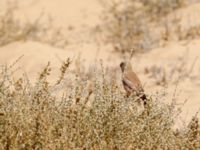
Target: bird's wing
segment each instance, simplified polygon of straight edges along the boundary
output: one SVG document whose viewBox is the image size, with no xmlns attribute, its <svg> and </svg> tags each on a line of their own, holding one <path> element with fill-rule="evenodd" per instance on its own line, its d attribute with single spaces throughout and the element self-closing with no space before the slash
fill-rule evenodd
<svg viewBox="0 0 200 150">
<path fill-rule="evenodd" d="M 124 78 L 128 80 L 133 83 L 135 87 L 141 86 L 141 83 L 138 77 L 135 73 L 131 71 L 132 72 L 126 72 L 128 73 L 124 74 Z"/>
<path fill-rule="evenodd" d="M 122 81 L 125 89 L 130 92 L 132 91 L 136 91 L 137 87 L 136 89 L 136 86 L 133 84 L 134 83 L 129 80 L 125 78 L 124 77 Z"/>
</svg>

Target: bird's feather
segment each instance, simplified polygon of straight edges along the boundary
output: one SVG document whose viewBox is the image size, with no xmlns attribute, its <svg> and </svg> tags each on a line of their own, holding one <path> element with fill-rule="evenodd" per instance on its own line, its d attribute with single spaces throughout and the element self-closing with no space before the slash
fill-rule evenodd
<svg viewBox="0 0 200 150">
<path fill-rule="evenodd" d="M 135 73 L 131 71 L 132 72 L 128 72 L 124 73 L 123 78 L 123 80 L 126 80 L 126 83 L 129 84 L 130 88 L 131 86 L 133 90 L 137 90 L 141 88 L 141 83 L 139 79 Z"/>
</svg>

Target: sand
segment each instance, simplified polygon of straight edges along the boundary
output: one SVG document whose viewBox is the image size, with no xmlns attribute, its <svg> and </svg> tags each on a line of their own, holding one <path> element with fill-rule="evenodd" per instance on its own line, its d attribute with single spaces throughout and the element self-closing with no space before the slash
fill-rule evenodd
<svg viewBox="0 0 200 150">
<path fill-rule="evenodd" d="M 86 0 L 82 1 L 70 0 L 59 0 L 55 1 L 43 0 L 21 0 L 19 3 L 19 8 L 15 13 L 16 17 L 21 20 L 26 20 L 33 21 L 43 12 L 52 16 L 55 25 L 66 29 L 70 43 L 64 49 L 60 48 L 56 48 L 47 44 L 33 41 L 22 41 L 11 43 L 0 48 L 0 64 L 12 64 L 15 60 L 21 56 L 23 56 L 15 66 L 20 68 L 14 75 L 19 76 L 25 71 L 32 80 L 37 80 L 38 74 L 46 64 L 50 60 L 53 71 L 50 79 L 54 81 L 58 74 L 60 65 L 61 65 L 62 61 L 68 58 L 75 59 L 80 56 L 84 65 L 88 67 L 96 63 L 101 58 L 106 66 L 119 69 L 118 65 L 122 59 L 118 54 L 112 52 L 111 46 L 98 44 L 95 40 L 95 36 L 92 36 L 91 31 L 94 27 L 100 23 L 99 15 L 101 14 L 102 9 L 98 2 L 94 0 Z M 132 61 L 133 67 L 135 71 L 141 79 L 146 91 L 150 95 L 155 95 L 159 91 L 164 91 L 166 94 L 166 98 L 162 101 L 168 101 L 172 100 L 175 93 L 178 103 L 183 103 L 187 98 L 188 100 L 183 108 L 183 112 L 181 117 L 187 120 L 191 118 L 200 107 L 200 103 L 199 99 L 200 95 L 200 63 L 198 58 L 200 57 L 200 40 L 196 39 L 189 42 L 173 42 L 169 43 L 164 47 L 154 49 L 144 54 L 139 54 L 133 57 Z M 177 14 L 182 14 L 182 21 L 184 25 L 188 22 L 188 18 L 194 18 L 196 24 L 200 24 L 197 15 L 200 10 L 200 4 L 178 10 Z M 166 86 L 156 84 L 156 78 L 151 77 L 151 69 L 150 69 L 150 73 L 145 73 L 145 68 L 153 68 L 161 68 L 161 77 L 163 69 L 166 74 L 168 83 Z M 179 75 L 175 74 L 172 78 L 170 73 L 173 69 L 175 65 L 176 68 L 184 62 L 183 69 Z M 188 74 L 180 81 L 177 79 L 184 74 Z M 70 26 L 73 30 L 68 31 Z"/>
</svg>

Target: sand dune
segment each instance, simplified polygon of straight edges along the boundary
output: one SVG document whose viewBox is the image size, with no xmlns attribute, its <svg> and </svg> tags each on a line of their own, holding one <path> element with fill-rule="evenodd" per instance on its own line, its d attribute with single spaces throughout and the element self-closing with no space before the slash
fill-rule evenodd
<svg viewBox="0 0 200 150">
<path fill-rule="evenodd" d="M 149 77 L 149 75 L 143 73 L 146 67 L 150 68 L 154 66 L 160 67 L 167 71 L 169 76 L 169 71 L 181 61 L 185 56 L 186 66 L 189 76 L 184 78 L 178 85 L 177 93 L 181 93 L 177 96 L 180 102 L 182 102 L 186 99 L 189 99 L 184 108 L 184 117 L 188 118 L 196 112 L 200 107 L 199 99 L 200 95 L 199 91 L 200 89 L 200 63 L 198 59 L 191 71 L 190 69 L 194 62 L 194 60 L 200 57 L 200 40 L 194 40 L 186 44 L 184 42 L 176 43 L 169 43 L 166 47 L 154 49 L 147 53 L 134 56 L 132 63 L 134 68 L 141 78 L 145 86 L 146 91 L 150 94 L 155 94 L 157 90 L 160 91 L 164 89 L 169 93 L 168 98 L 172 99 L 176 85 L 176 83 L 170 81 L 166 88 L 160 85 L 156 85 L 154 79 Z M 99 59 L 103 59 L 106 66 L 110 66 L 118 68 L 118 65 L 121 59 L 117 54 L 111 52 L 112 49 L 108 45 L 98 46 L 91 38 L 89 43 L 82 43 L 76 41 L 72 44 L 67 46 L 66 49 L 61 49 L 52 47 L 46 44 L 32 41 L 20 42 L 15 42 L 0 48 L 0 64 L 11 64 L 19 57 L 23 55 L 22 59 L 17 64 L 21 69 L 15 74 L 19 76 L 25 71 L 34 81 L 36 79 L 38 74 L 48 61 L 51 61 L 51 65 L 53 70 L 51 78 L 53 81 L 58 73 L 60 64 L 67 58 L 75 59 L 80 55 L 84 65 L 89 66 Z M 72 0 L 59 0 L 55 1 L 41 0 L 24 1 L 19 2 L 19 9 L 16 13 L 17 17 L 22 19 L 27 18 L 31 20 L 37 17 L 43 10 L 46 14 L 50 14 L 54 19 L 55 24 L 66 28 L 69 26 L 74 26 L 76 31 L 72 31 L 74 37 L 84 37 L 84 33 L 89 33 L 91 28 L 98 24 L 99 20 L 98 16 L 101 12 L 101 8 L 97 1 L 91 0 L 78 1 Z M 199 19 L 195 19 L 200 9 L 200 4 L 178 10 L 183 14 L 183 25 L 190 19 L 195 20 L 195 24 L 200 24 Z M 177 76 L 173 77 L 177 79 Z"/>
</svg>

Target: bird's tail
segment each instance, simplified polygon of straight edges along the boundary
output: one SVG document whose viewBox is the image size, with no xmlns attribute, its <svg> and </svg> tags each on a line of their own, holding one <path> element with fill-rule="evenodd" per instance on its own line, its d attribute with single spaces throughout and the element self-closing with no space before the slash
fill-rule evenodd
<svg viewBox="0 0 200 150">
<path fill-rule="evenodd" d="M 147 97 L 144 93 L 141 98 L 144 102 L 144 105 L 148 104 L 147 103 Z"/>
<path fill-rule="evenodd" d="M 147 97 L 145 93 L 138 93 L 138 95 L 143 101 L 145 106 L 147 103 Z"/>
</svg>

